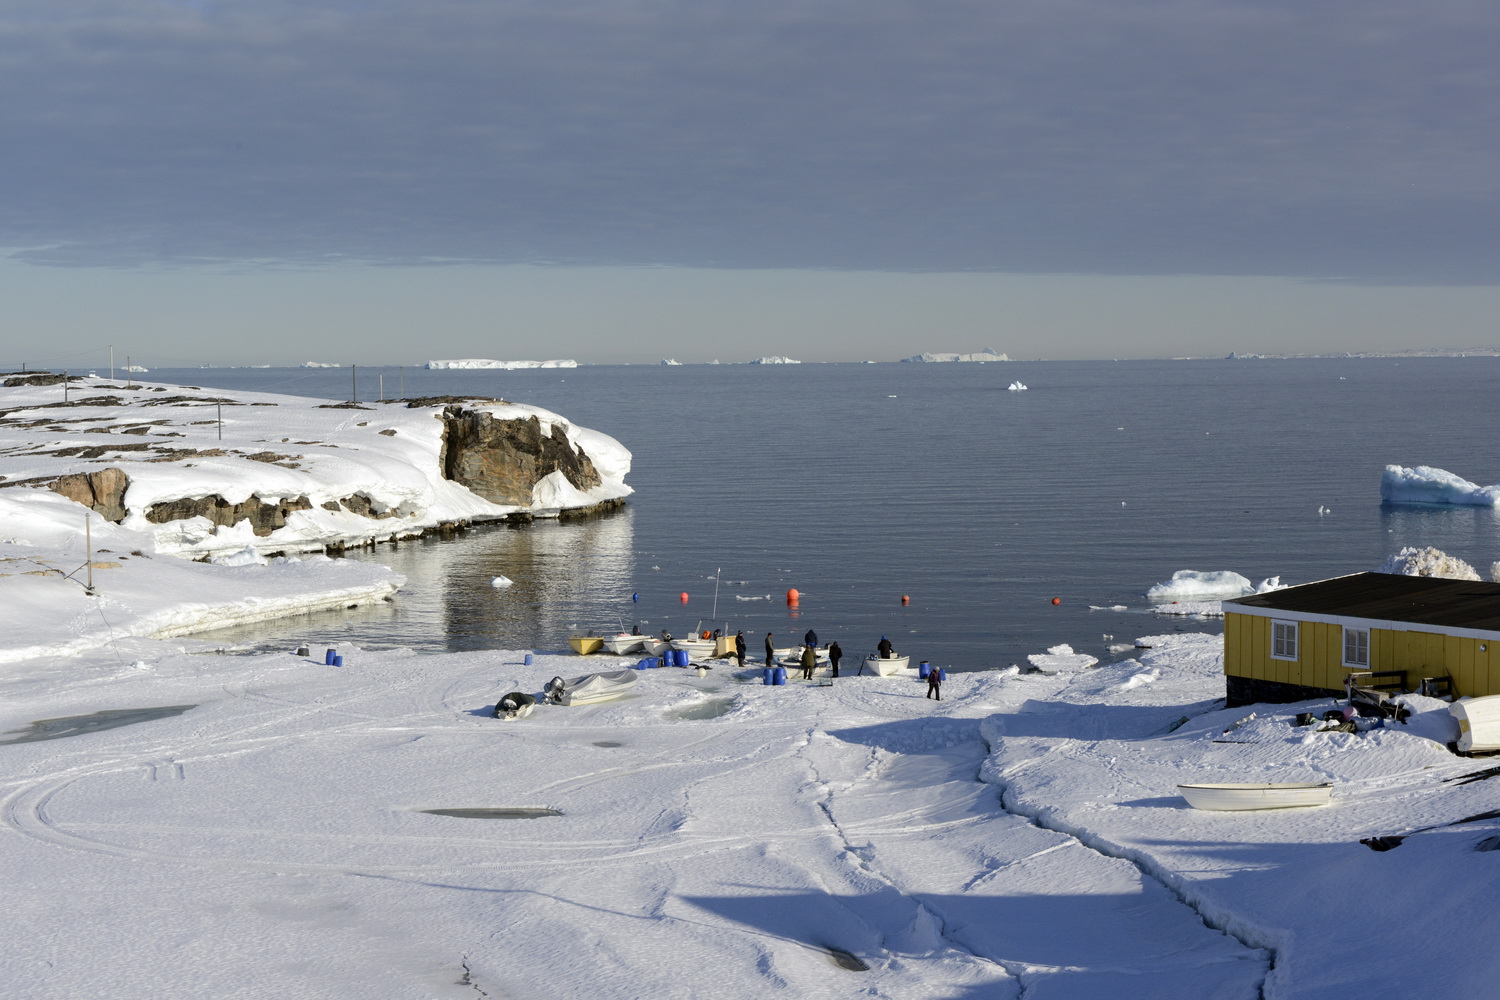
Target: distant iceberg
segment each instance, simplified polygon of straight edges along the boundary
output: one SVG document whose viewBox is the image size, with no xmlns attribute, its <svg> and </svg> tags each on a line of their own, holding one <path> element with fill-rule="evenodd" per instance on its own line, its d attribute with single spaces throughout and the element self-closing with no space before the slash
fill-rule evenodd
<svg viewBox="0 0 1500 1000">
<path fill-rule="evenodd" d="M 929 352 L 906 358 L 900 360 L 906 362 L 1005 362 L 1009 360 L 1008 356 L 1002 353 L 997 353 L 987 348 L 985 351 L 976 353 L 933 353 Z"/>
<path fill-rule="evenodd" d="M 1232 571 L 1201 572 L 1193 570 L 1179 570 L 1174 573 L 1170 581 L 1152 586 L 1145 595 L 1152 603 L 1161 604 L 1187 600 L 1217 600 L 1230 599 L 1282 589 L 1279 577 L 1266 578 L 1258 585 L 1252 584 L 1250 580 Z"/>
<path fill-rule="evenodd" d="M 1013 382 L 1007 387 L 1009 391 L 1024 391 L 1029 389 L 1029 387 L 1018 380 Z"/>
<path fill-rule="evenodd" d="M 308 368 L 338 368 L 343 366 L 336 363 L 326 363 L 309 361 L 302 364 L 301 367 Z"/>
<path fill-rule="evenodd" d="M 782 356 L 772 356 L 770 357 L 763 357 L 750 361 L 749 364 L 764 365 L 772 365 L 801 364 L 801 361 Z"/>
<path fill-rule="evenodd" d="M 472 370 L 482 369 L 509 370 L 555 368 L 578 368 L 576 360 L 564 359 L 541 361 L 520 360 L 514 361 L 504 361 L 484 359 L 458 359 L 456 360 L 429 360 L 424 367 L 431 370 L 456 369 Z"/>
<path fill-rule="evenodd" d="M 1444 470 L 1426 466 L 1404 467 L 1397 465 L 1386 465 L 1382 476 L 1381 497 L 1383 501 L 1393 503 L 1420 503 L 1500 507 L 1500 485 L 1480 486 Z"/>
<path fill-rule="evenodd" d="M 681 363 L 671 357 L 663 360 L 658 364 L 661 366 L 681 366 Z"/>
</svg>

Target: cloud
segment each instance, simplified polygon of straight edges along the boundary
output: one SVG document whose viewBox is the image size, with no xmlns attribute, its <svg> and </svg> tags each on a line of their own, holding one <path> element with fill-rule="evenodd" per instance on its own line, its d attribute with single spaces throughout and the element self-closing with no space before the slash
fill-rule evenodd
<svg viewBox="0 0 1500 1000">
<path fill-rule="evenodd" d="M 422 2 L 64 0 L 0 17 L 1 242 L 32 262 L 94 266 L 149 263 L 516 262 L 1114 274 L 1266 274 L 1386 282 L 1489 283 L 1496 273 L 1498 79 L 1491 68 L 1500 14 L 1481 4 L 1323 3 L 897 0 Z"/>
</svg>

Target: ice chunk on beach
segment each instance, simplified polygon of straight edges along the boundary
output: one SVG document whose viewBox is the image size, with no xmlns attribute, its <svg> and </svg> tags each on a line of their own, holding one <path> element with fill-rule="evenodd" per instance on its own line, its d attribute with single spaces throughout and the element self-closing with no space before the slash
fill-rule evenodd
<svg viewBox="0 0 1500 1000">
<path fill-rule="evenodd" d="M 1445 470 L 1427 466 L 1405 467 L 1397 465 L 1386 465 L 1381 480 L 1381 497 L 1384 502 L 1444 504 L 1494 507 L 1500 504 L 1500 485 L 1480 486 Z"/>
<path fill-rule="evenodd" d="M 1062 644 L 1048 648 L 1047 653 L 1028 654 L 1028 661 L 1038 670 L 1053 672 L 1068 670 L 1082 670 L 1093 666 L 1098 663 L 1097 658 L 1087 654 L 1077 653 L 1069 644 Z"/>
<path fill-rule="evenodd" d="M 491 586 L 497 588 L 503 588 L 512 586 L 514 581 L 503 575 L 495 576 L 491 581 Z"/>
<path fill-rule="evenodd" d="M 1408 546 L 1386 559 L 1379 569 L 1379 573 L 1477 581 L 1481 579 L 1477 571 L 1468 563 L 1433 547 L 1420 548 Z"/>
<path fill-rule="evenodd" d="M 253 544 L 242 549 L 212 556 L 210 560 L 213 564 L 224 566 L 268 565 L 269 559 L 261 554 Z"/>
</svg>

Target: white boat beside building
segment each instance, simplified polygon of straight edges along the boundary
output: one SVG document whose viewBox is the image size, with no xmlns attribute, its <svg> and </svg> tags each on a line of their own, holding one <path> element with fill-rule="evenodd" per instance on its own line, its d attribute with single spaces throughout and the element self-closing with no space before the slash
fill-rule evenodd
<svg viewBox="0 0 1500 1000">
<path fill-rule="evenodd" d="M 1456 722 L 1459 732 L 1456 748 L 1460 753 L 1467 753 L 1500 751 L 1500 695 L 1487 695 L 1453 702 L 1447 709 Z"/>
</svg>

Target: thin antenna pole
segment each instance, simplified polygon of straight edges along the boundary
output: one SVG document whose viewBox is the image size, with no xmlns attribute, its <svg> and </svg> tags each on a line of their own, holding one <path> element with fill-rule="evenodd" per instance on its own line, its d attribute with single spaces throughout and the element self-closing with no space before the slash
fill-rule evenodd
<svg viewBox="0 0 1500 1000">
<path fill-rule="evenodd" d="M 86 541 L 86 548 L 87 582 L 86 589 L 87 593 L 92 594 L 94 590 L 92 578 L 92 562 L 91 521 L 87 515 L 85 515 Z"/>
<path fill-rule="evenodd" d="M 114 348 L 111 344 L 109 348 L 110 364 L 110 381 L 113 382 L 115 377 Z"/>
<path fill-rule="evenodd" d="M 378 381 L 379 401 L 384 402 L 383 381 L 383 371 L 378 376 Z"/>
<path fill-rule="evenodd" d="M 351 365 L 351 402 L 357 403 L 357 365 Z"/>
<path fill-rule="evenodd" d="M 398 392 L 399 398 L 405 398 L 404 389 L 404 366 L 398 366 Z"/>
<path fill-rule="evenodd" d="M 218 431 L 218 439 L 222 440 L 222 403 L 216 403 Z"/>
<path fill-rule="evenodd" d="M 65 369 L 63 382 L 64 386 L 64 402 L 68 403 L 69 378 L 68 371 Z"/>
<path fill-rule="evenodd" d="M 717 602 L 719 586 L 719 579 L 721 572 L 721 568 L 716 568 L 715 587 L 713 607 L 712 617 L 717 621 Z"/>
</svg>

